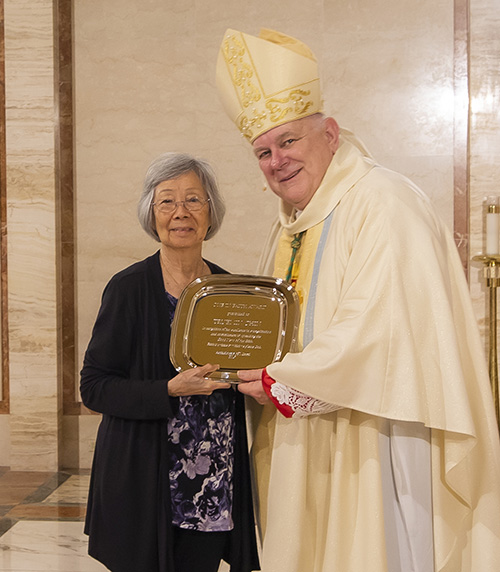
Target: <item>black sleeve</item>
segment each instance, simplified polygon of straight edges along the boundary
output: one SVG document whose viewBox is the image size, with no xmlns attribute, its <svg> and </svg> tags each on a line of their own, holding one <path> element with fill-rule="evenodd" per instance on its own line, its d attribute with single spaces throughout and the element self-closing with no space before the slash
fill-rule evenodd
<svg viewBox="0 0 500 572">
<path fill-rule="evenodd" d="M 93 411 L 124 418 L 150 420 L 171 417 L 171 409 L 167 386 L 167 379 L 139 379 L 132 373 L 142 370 L 137 365 L 137 347 L 140 329 L 145 323 L 139 321 L 138 303 L 131 295 L 127 295 L 127 289 L 122 282 L 112 279 L 105 288 L 100 309 L 93 330 L 91 339 L 85 355 L 81 376 L 80 388 L 83 404 Z"/>
</svg>

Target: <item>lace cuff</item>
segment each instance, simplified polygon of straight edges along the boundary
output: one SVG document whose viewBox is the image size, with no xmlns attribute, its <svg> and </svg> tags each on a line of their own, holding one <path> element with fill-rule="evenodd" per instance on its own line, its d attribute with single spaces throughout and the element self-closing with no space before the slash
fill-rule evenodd
<svg viewBox="0 0 500 572">
<path fill-rule="evenodd" d="M 292 388 L 275 381 L 270 387 L 270 392 L 272 396 L 279 404 L 284 405 L 293 410 L 292 418 L 303 417 L 314 414 L 323 414 L 333 412 L 343 407 L 319 400 Z"/>
</svg>

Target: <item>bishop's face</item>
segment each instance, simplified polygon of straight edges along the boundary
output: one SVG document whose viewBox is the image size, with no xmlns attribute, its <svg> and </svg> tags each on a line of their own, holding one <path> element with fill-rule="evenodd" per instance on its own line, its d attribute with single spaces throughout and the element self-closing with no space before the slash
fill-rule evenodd
<svg viewBox="0 0 500 572">
<path fill-rule="evenodd" d="M 299 210 L 303 210 L 318 188 L 338 147 L 339 141 L 339 126 L 332 117 L 325 118 L 318 114 L 302 119 L 293 121 L 274 128 L 260 136 L 253 143 L 253 148 L 261 169 L 264 174 L 271 189 L 285 202 Z"/>
</svg>

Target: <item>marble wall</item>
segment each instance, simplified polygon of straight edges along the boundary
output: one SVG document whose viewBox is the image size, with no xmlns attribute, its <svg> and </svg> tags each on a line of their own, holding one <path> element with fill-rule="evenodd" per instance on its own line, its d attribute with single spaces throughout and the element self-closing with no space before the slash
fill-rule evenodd
<svg viewBox="0 0 500 572">
<path fill-rule="evenodd" d="M 470 10 L 471 27 L 470 40 L 470 209 L 470 231 L 471 257 L 484 251 L 484 221 L 485 211 L 484 206 L 485 198 L 489 196 L 500 196 L 500 37 L 498 33 L 500 25 L 500 5 L 494 0 L 472 0 Z M 488 318 L 488 304 L 489 294 L 486 290 L 482 264 L 472 262 L 470 285 L 476 313 L 481 328 L 487 338 L 485 319 Z"/>
<path fill-rule="evenodd" d="M 60 442 L 60 397 L 57 360 L 56 251 L 54 144 L 55 121 L 54 114 L 53 7 L 50 1 L 7 0 L 3 2 L 5 41 L 6 160 L 7 207 L 7 239 L 8 331 L 10 394 L 10 414 L 1 416 L 2 454 L 1 464 L 22 468 L 39 468 L 57 465 Z"/>
<path fill-rule="evenodd" d="M 157 246 L 143 234 L 135 218 L 135 207 L 146 166 L 157 154 L 169 150 L 182 150 L 203 156 L 215 165 L 229 207 L 223 230 L 207 245 L 205 254 L 234 272 L 253 272 L 267 229 L 275 211 L 275 200 L 270 192 L 262 193 L 261 177 L 251 150 L 225 115 L 214 87 L 214 65 L 225 28 L 230 27 L 257 34 L 261 26 L 275 28 L 304 40 L 318 56 L 324 80 L 326 108 L 342 125 L 357 132 L 379 160 L 406 173 L 427 191 L 451 226 L 453 222 L 453 123 L 454 4 L 448 0 L 430 0 L 419 3 L 397 0 L 352 3 L 313 1 L 313 5 L 294 0 L 287 2 L 286 17 L 281 6 L 258 1 L 247 5 L 223 3 L 225 9 L 214 11 L 213 5 L 197 1 L 161 7 L 165 3 L 86 0 L 75 4 L 75 88 L 78 309 L 79 356 L 83 356 L 104 284 L 113 272 L 153 251 Z"/>
<path fill-rule="evenodd" d="M 277 203 L 270 191 L 262 192 L 262 179 L 250 149 L 223 112 L 215 88 L 214 73 L 218 47 L 228 26 L 256 35 L 261 27 L 274 28 L 302 39 L 316 52 L 322 73 L 327 111 L 362 138 L 379 161 L 408 175 L 427 192 L 451 228 L 456 222 L 457 203 L 468 224 L 469 204 L 457 201 L 471 183 L 470 250 L 482 250 L 482 196 L 497 193 L 499 141 L 499 42 L 496 32 L 500 9 L 492 0 L 470 0 L 470 72 L 467 76 L 467 0 L 377 0 L 288 2 L 284 3 L 187 0 L 181 3 L 170 0 L 0 0 L 5 19 L 8 271 L 10 390 L 10 414 L 0 415 L 0 464 L 20 469 L 52 470 L 61 467 L 89 467 L 98 419 L 78 404 L 78 371 L 105 284 L 114 272 L 154 251 L 158 246 L 143 233 L 136 219 L 135 208 L 145 170 L 153 157 L 167 150 L 186 151 L 210 160 L 216 169 L 229 209 L 222 231 L 206 245 L 205 255 L 234 272 L 253 272 Z M 60 8 L 73 10 L 72 97 L 61 101 L 61 63 L 69 54 L 58 50 Z M 74 140 L 70 155 L 74 182 L 71 195 L 64 198 L 58 185 L 64 165 L 60 152 L 70 151 L 68 144 L 57 147 L 62 109 L 71 109 Z M 457 185 L 457 173 L 468 173 L 467 134 L 467 92 L 464 107 L 457 104 L 460 86 L 470 78 L 471 105 L 470 178 Z M 471 267 L 471 288 L 479 323 L 484 326 L 485 293 L 479 269 Z M 74 300 L 67 299 L 60 268 L 74 269 Z M 73 233 L 60 241 L 68 219 Z M 469 252 L 468 230 L 461 229 L 464 243 Z M 68 344 L 68 323 L 75 339 Z M 458 63 L 466 75 L 457 76 Z M 64 349 L 74 352 L 73 362 Z"/>
</svg>

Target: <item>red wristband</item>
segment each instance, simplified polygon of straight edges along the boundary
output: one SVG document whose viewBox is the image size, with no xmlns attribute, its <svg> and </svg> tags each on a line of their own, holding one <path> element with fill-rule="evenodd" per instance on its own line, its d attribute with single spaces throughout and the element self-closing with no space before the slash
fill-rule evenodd
<svg viewBox="0 0 500 572">
<path fill-rule="evenodd" d="M 264 389 L 266 393 L 272 401 L 281 414 L 290 419 L 295 411 L 288 405 L 279 403 L 276 398 L 272 395 L 271 386 L 277 381 L 272 378 L 268 374 L 265 368 L 262 373 L 262 384 Z"/>
</svg>

